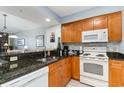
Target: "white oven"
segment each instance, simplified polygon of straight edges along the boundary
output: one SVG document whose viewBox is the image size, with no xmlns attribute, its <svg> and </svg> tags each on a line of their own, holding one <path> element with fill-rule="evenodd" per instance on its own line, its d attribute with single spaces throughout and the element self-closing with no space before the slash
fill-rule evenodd
<svg viewBox="0 0 124 93">
<path fill-rule="evenodd" d="M 108 29 L 98 29 L 100 30 L 96 30 L 84 31 L 82 33 L 82 41 L 83 43 L 94 42 L 108 42 Z"/>
<path fill-rule="evenodd" d="M 99 86 L 97 87 L 104 86 L 108 86 L 108 71 L 109 73 L 108 69 L 109 71 L 108 66 L 108 57 L 106 53 L 107 49 L 106 47 L 84 47 L 84 52 L 81 56 L 80 54 L 80 82 L 88 84 L 94 86 Z"/>
<path fill-rule="evenodd" d="M 106 61 L 104 61 L 96 59 L 93 58 L 93 61 L 91 57 L 90 59 L 88 58 L 81 58 L 80 67 L 80 74 L 85 76 L 97 79 L 105 81 L 108 81 L 108 62 Z"/>
<path fill-rule="evenodd" d="M 91 58 L 88 58 L 80 57 L 80 82 L 95 86 L 108 86 L 108 62 L 107 60 L 109 59 L 104 58 L 106 59 L 93 58 L 95 57 Z"/>
</svg>

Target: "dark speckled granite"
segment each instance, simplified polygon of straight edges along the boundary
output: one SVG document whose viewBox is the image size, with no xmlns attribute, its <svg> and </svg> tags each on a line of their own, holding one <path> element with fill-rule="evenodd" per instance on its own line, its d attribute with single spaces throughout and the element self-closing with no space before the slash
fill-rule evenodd
<svg viewBox="0 0 124 93">
<path fill-rule="evenodd" d="M 107 52 L 107 56 L 111 59 L 118 60 L 124 60 L 124 54 L 117 52 Z"/>
<path fill-rule="evenodd" d="M 8 71 L 0 76 L 0 84 L 2 84 L 9 81 L 17 78 L 32 72 L 36 70 L 41 69 L 41 68 L 49 65 L 50 64 L 57 62 L 59 62 L 59 60 L 61 60 L 65 58 L 69 57 L 71 56 L 67 56 L 63 57 L 55 57 L 57 58 L 53 60 L 49 60 L 45 62 L 40 62 L 36 61 L 35 57 L 34 59 L 32 58 L 27 58 L 19 61 L 21 62 L 19 63 L 20 65 L 18 68 Z M 73 56 L 80 56 L 78 55 L 70 55 Z"/>
</svg>

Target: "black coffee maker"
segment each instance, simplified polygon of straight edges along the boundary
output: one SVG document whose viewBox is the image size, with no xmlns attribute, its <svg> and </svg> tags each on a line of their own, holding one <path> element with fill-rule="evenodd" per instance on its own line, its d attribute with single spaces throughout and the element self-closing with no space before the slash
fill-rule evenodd
<svg viewBox="0 0 124 93">
<path fill-rule="evenodd" d="M 68 46 L 64 46 L 63 49 L 63 56 L 68 56 L 69 48 Z"/>
</svg>

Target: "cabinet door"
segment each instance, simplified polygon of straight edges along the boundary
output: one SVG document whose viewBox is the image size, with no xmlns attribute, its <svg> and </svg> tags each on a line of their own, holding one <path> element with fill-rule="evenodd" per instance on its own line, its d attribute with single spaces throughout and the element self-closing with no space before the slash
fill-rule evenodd
<svg viewBox="0 0 124 93">
<path fill-rule="evenodd" d="M 57 87 L 63 87 L 65 82 L 64 79 L 66 79 L 62 76 L 64 76 L 64 69 L 62 65 L 61 67 L 57 68 L 56 73 L 57 73 L 56 76 Z"/>
<path fill-rule="evenodd" d="M 109 36 L 109 41 L 120 41 L 122 38 L 122 16 L 121 12 L 116 12 L 118 13 L 113 13 L 108 15 L 108 22 Z"/>
<path fill-rule="evenodd" d="M 124 67 L 123 65 L 122 74 L 122 86 L 124 86 Z"/>
<path fill-rule="evenodd" d="M 67 74 L 66 70 L 67 72 L 66 68 L 65 59 L 62 60 L 61 60 L 58 62 L 53 64 L 52 66 L 52 63 L 49 67 L 49 72 L 50 70 L 49 75 L 49 87 L 62 87 L 66 85 L 67 84 L 66 81 L 67 83 L 66 72 Z M 53 68 L 54 66 L 54 70 Z"/>
<path fill-rule="evenodd" d="M 94 21 L 93 26 L 94 24 L 94 30 L 99 29 L 103 29 L 107 28 L 108 24 L 107 26 L 107 16 L 98 16 L 99 17 L 96 17 L 92 20 L 94 20 L 93 23 Z"/>
<path fill-rule="evenodd" d="M 48 78 L 49 82 L 49 85 L 48 83 L 49 87 L 57 87 L 57 82 L 56 77 L 57 79 L 56 75 L 56 71 L 54 70 L 50 72 L 49 73 L 49 80 Z"/>
<path fill-rule="evenodd" d="M 83 31 L 93 30 L 93 19 L 91 18 L 89 19 L 87 19 L 83 21 Z"/>
<path fill-rule="evenodd" d="M 63 43 L 70 42 L 71 42 L 71 34 L 73 30 L 73 24 L 71 23 L 67 24 L 63 24 L 62 27 L 62 41 Z"/>
<path fill-rule="evenodd" d="M 67 69 L 66 74 L 66 81 L 67 79 L 66 84 L 70 81 L 71 77 L 71 59 L 70 61 L 71 57 L 70 57 L 66 59 L 66 63 L 67 61 L 66 66 L 66 71 Z"/>
<path fill-rule="evenodd" d="M 74 22 L 73 25 L 74 28 L 72 34 L 72 42 L 81 42 L 82 40 L 82 36 L 83 26 L 83 22 L 81 21 L 76 21 L 78 22 Z"/>
<path fill-rule="evenodd" d="M 43 74 L 43 75 L 35 78 L 27 82 L 23 85 L 20 87 L 48 87 L 48 75 L 47 74 Z"/>
<path fill-rule="evenodd" d="M 80 80 L 80 68 L 79 57 L 72 57 L 72 78 L 79 80 Z"/>
<path fill-rule="evenodd" d="M 115 87 L 119 87 L 122 86 L 122 73 L 123 67 L 122 69 L 121 63 L 115 62 L 116 61 L 111 61 L 109 65 L 109 86 Z"/>
</svg>

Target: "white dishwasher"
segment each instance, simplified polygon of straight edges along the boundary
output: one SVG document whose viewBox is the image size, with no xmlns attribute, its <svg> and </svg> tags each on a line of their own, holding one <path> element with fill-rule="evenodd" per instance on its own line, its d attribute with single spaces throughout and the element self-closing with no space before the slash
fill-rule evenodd
<svg viewBox="0 0 124 93">
<path fill-rule="evenodd" d="M 28 74 L 18 78 L 8 82 L 1 85 L 0 86 L 3 87 L 48 87 L 48 66 L 43 68 L 42 68 L 36 71 L 32 72 Z"/>
</svg>

